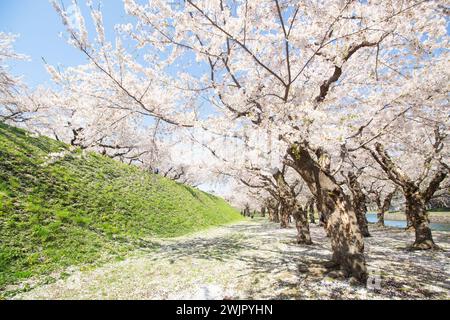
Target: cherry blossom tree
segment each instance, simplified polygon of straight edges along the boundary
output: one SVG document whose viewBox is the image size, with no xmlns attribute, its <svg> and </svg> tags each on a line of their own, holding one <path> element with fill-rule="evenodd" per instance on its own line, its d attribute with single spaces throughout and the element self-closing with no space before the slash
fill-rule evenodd
<svg viewBox="0 0 450 320">
<path fill-rule="evenodd" d="M 435 247 L 432 236 L 426 211 L 426 206 L 437 192 L 449 173 L 448 142 L 449 118 L 445 111 L 448 106 L 448 84 L 449 74 L 445 66 L 448 66 L 448 51 L 434 51 L 429 47 L 425 59 L 402 71 L 402 78 L 407 80 L 394 85 L 397 98 L 384 107 L 391 109 L 389 113 L 395 112 L 397 115 L 391 115 L 391 121 L 383 124 L 376 120 L 370 129 L 366 130 L 365 125 L 361 127 L 356 139 L 360 143 L 360 147 L 367 150 L 388 178 L 402 190 L 406 201 L 406 214 L 409 228 L 415 228 L 416 239 L 412 247 L 416 249 L 427 249 Z M 384 89 L 383 96 L 390 90 Z"/>
<path fill-rule="evenodd" d="M 345 177 L 347 186 L 350 191 L 352 199 L 352 202 L 354 206 L 359 228 L 361 232 L 364 237 L 369 237 L 370 235 L 368 227 L 368 222 L 366 217 L 367 211 L 367 197 L 363 190 L 362 186 L 358 180 L 358 176 L 352 171 L 349 171 Z"/>
<path fill-rule="evenodd" d="M 11 60 L 24 60 L 28 58 L 23 55 L 16 53 L 13 48 L 13 44 L 17 37 L 18 36 L 1 32 L 0 33 L 0 121 L 15 122 L 24 122 L 30 118 L 30 114 L 38 110 L 40 106 L 36 101 L 36 97 L 29 93 L 25 85 L 19 77 L 12 75 L 8 69 L 7 62 Z"/>
<path fill-rule="evenodd" d="M 384 226 L 384 219 L 385 213 L 389 211 L 392 201 L 394 197 L 398 191 L 398 189 L 390 183 L 380 179 L 373 179 L 367 189 L 368 195 L 371 201 L 375 203 L 377 210 L 377 224 L 380 226 Z"/>
<path fill-rule="evenodd" d="M 439 189 L 441 184 L 446 178 L 450 172 L 448 164 L 448 153 L 449 155 L 447 132 L 449 127 L 436 124 L 433 131 L 433 126 L 418 128 L 415 129 L 414 139 L 411 143 L 411 134 L 402 137 L 401 133 L 396 136 L 401 141 L 394 145 L 395 140 L 390 140 L 390 143 L 377 142 L 373 149 L 369 149 L 374 158 L 392 181 L 402 189 L 406 202 L 406 209 L 405 213 L 408 221 L 408 227 L 414 227 L 416 238 L 412 248 L 417 249 L 427 249 L 435 247 L 431 231 L 429 227 L 429 219 L 426 211 L 426 207 L 434 195 Z M 389 146 L 390 152 L 387 151 L 385 145 Z"/>
<path fill-rule="evenodd" d="M 282 215 L 283 219 L 291 213 L 295 221 L 297 232 L 297 243 L 302 244 L 312 244 L 312 242 L 309 228 L 308 213 L 308 203 L 305 198 L 301 199 L 300 195 L 303 190 L 303 184 L 298 180 L 289 185 L 286 178 L 287 169 L 284 167 L 282 171 L 276 170 L 273 175 L 278 187 L 280 193 L 279 197 L 282 210 Z"/>
<path fill-rule="evenodd" d="M 364 244 L 354 203 L 336 178 L 342 155 L 370 147 L 413 104 L 424 112 L 424 108 L 411 100 L 407 93 L 418 88 L 416 69 L 431 71 L 429 66 L 445 63 L 446 27 L 445 10 L 438 1 L 385 1 L 381 2 L 339 1 L 316 2 L 304 1 L 181 1 L 177 4 L 158 0 L 142 5 L 132 0 L 124 0 L 125 11 L 136 19 L 136 23 L 117 26 L 118 35 L 114 46 L 106 40 L 101 13 L 92 7 L 92 17 L 97 29 L 97 38 L 90 41 L 82 15 L 77 12 L 78 27 L 73 26 L 63 8 L 55 4 L 67 29 L 70 43 L 86 55 L 90 62 L 84 69 L 92 84 L 85 92 L 117 103 L 120 108 L 144 114 L 171 126 L 213 132 L 218 135 L 243 137 L 251 130 L 266 130 L 273 139 L 274 147 L 264 169 L 265 174 L 285 164 L 293 168 L 304 181 L 315 198 L 320 212 L 326 217 L 326 227 L 331 239 L 334 264 L 363 282 L 367 275 L 364 254 Z M 124 43 L 133 43 L 134 48 L 127 52 Z M 445 74 L 440 79 L 433 79 L 433 83 L 444 83 Z M 135 49 L 143 54 L 139 56 L 131 54 Z"/>
</svg>

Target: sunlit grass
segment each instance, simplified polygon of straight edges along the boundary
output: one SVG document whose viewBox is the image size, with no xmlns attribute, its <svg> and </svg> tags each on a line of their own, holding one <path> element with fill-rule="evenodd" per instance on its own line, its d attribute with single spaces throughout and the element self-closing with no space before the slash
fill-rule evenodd
<svg viewBox="0 0 450 320">
<path fill-rule="evenodd" d="M 112 259 L 120 259 L 129 251 L 140 246 L 140 240 L 153 237 L 173 237 L 241 219 L 238 212 L 221 199 L 201 191 L 143 171 L 135 166 L 130 166 L 94 153 L 84 153 L 80 150 L 70 151 L 67 145 L 45 137 L 34 138 L 22 130 L 0 124 L 0 289 L 6 285 L 34 275 L 45 274 L 72 265 L 98 263 Z M 49 154 L 68 150 L 66 155 L 52 164 L 48 164 Z"/>
</svg>

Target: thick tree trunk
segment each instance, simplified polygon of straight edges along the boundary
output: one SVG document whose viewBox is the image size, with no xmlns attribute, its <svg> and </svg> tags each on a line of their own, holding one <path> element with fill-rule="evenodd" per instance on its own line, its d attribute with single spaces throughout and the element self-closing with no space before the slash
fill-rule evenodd
<svg viewBox="0 0 450 320">
<path fill-rule="evenodd" d="M 315 218 L 314 213 L 315 215 L 314 211 L 309 211 L 309 216 L 310 222 L 311 224 L 315 224 L 316 222 L 315 223 Z"/>
<path fill-rule="evenodd" d="M 377 225 L 380 226 L 385 226 L 384 221 L 384 213 L 385 213 L 381 199 L 381 191 L 377 193 L 375 193 L 375 198 L 374 200 L 377 206 Z"/>
<path fill-rule="evenodd" d="M 405 210 L 406 220 L 407 224 L 405 230 L 408 231 L 413 231 L 415 230 L 414 225 L 414 212 L 413 214 L 414 209 L 411 208 L 411 209 L 406 208 Z"/>
<path fill-rule="evenodd" d="M 378 209 L 380 210 L 377 213 L 377 225 L 382 226 L 386 225 L 384 223 L 384 216 L 385 212 L 381 209 L 382 210 Z"/>
<path fill-rule="evenodd" d="M 367 279 L 367 271 L 364 254 L 364 240 L 358 225 L 354 209 L 350 201 L 333 177 L 319 167 L 319 165 L 313 160 L 306 147 L 299 144 L 294 144 L 288 150 L 288 154 L 292 157 L 293 161 L 291 165 L 301 176 L 318 202 L 319 211 L 326 215 L 326 219 L 327 223 L 326 228 L 331 238 L 331 243 L 333 254 L 333 262 L 337 265 L 349 276 L 353 276 L 361 282 L 365 283 Z"/>
<path fill-rule="evenodd" d="M 265 217 L 266 209 L 266 207 L 262 207 L 261 210 L 261 217 Z"/>
<path fill-rule="evenodd" d="M 383 202 L 382 203 L 381 195 L 381 191 L 375 193 L 375 202 L 377 206 L 377 225 L 381 226 L 385 226 L 384 219 L 385 221 L 385 211 L 389 211 L 391 203 L 393 197 L 397 191 L 396 187 L 394 190 L 386 195 Z"/>
<path fill-rule="evenodd" d="M 298 234 L 297 235 L 297 242 L 300 244 L 312 244 L 309 228 L 308 218 L 307 211 L 303 209 L 297 200 L 295 191 L 292 187 L 288 185 L 284 177 L 284 173 L 277 171 L 273 176 L 277 184 L 278 188 L 280 192 L 280 200 L 282 208 L 283 208 L 284 216 L 288 218 L 292 215 L 295 221 L 296 226 Z"/>
<path fill-rule="evenodd" d="M 326 232 L 326 236 L 329 237 L 330 237 L 329 231 L 327 229 L 327 215 L 321 211 L 323 206 L 324 205 L 319 204 L 319 203 L 316 198 L 315 203 L 315 207 L 318 213 L 319 219 L 319 226 L 324 228 Z"/>
<path fill-rule="evenodd" d="M 442 181 L 446 178 L 450 171 L 448 164 L 440 163 L 439 168 L 432 177 L 427 187 L 421 190 L 420 187 L 422 180 L 414 181 L 399 168 L 392 160 L 386 152 L 382 144 L 376 143 L 375 145 L 376 153 L 370 149 L 371 154 L 392 181 L 402 188 L 406 199 L 406 208 L 405 212 L 407 219 L 407 229 L 413 224 L 416 238 L 412 248 L 419 249 L 429 249 L 437 247 L 432 238 L 431 230 L 429 227 L 429 220 L 426 211 L 426 205 L 438 189 Z M 442 144 L 445 134 L 441 134 L 439 127 L 435 127 L 435 142 L 433 145 L 435 153 L 439 153 L 442 148 Z M 425 165 L 430 165 L 433 157 L 429 157 Z"/>
<path fill-rule="evenodd" d="M 281 207 L 280 214 L 280 227 L 283 228 L 288 228 L 289 226 L 289 217 L 290 215 L 289 208 L 286 207 L 282 205 Z"/>
<path fill-rule="evenodd" d="M 273 214 L 273 210 L 269 208 L 268 207 L 267 213 L 268 211 L 268 220 L 271 222 L 275 222 L 273 221 L 274 219 Z"/>
<path fill-rule="evenodd" d="M 274 208 L 273 215 L 273 222 L 278 223 L 280 222 L 279 213 L 279 208 L 278 206 Z"/>
<path fill-rule="evenodd" d="M 370 233 L 368 227 L 368 222 L 364 211 L 359 206 L 355 205 L 354 207 L 355 209 L 355 213 L 357 220 L 359 228 L 361 232 L 364 237 L 370 237 Z"/>
<path fill-rule="evenodd" d="M 319 213 L 319 225 L 323 227 L 326 227 L 327 222 L 326 221 L 326 215 L 324 213 L 320 212 Z"/>
<path fill-rule="evenodd" d="M 422 250 L 435 248 L 436 246 L 433 240 L 431 230 L 429 226 L 429 220 L 428 215 L 426 211 L 426 205 L 424 200 L 422 196 L 417 192 L 415 193 L 405 195 L 406 201 L 406 213 L 407 217 L 413 217 L 412 221 L 414 226 L 415 232 L 415 241 L 411 248 Z"/>
<path fill-rule="evenodd" d="M 319 201 L 316 197 L 315 202 L 315 207 L 318 213 L 319 219 L 319 226 L 324 227 L 326 231 L 327 222 L 327 218 L 331 212 L 325 213 L 327 212 L 324 212 L 329 210 L 326 205 L 325 205 L 323 200 L 321 200 Z M 329 238 L 329 235 L 327 231 L 327 235 Z M 332 206 L 332 204 L 329 205 Z M 321 211 L 324 210 L 326 211 Z"/>
<path fill-rule="evenodd" d="M 273 219 L 274 221 L 273 212 L 273 208 L 272 208 L 268 206 L 267 209 L 268 219 L 270 222 L 274 222 Z"/>
<path fill-rule="evenodd" d="M 251 215 L 250 212 L 250 208 L 248 204 L 246 204 L 244 210 L 244 216 L 249 217 Z"/>
<path fill-rule="evenodd" d="M 269 217 L 269 221 L 271 222 L 278 223 L 279 221 L 278 216 L 278 212 L 274 209 L 276 208 L 270 208 L 268 211 Z"/>
<path fill-rule="evenodd" d="M 339 264 L 343 270 L 363 282 L 367 281 L 367 269 L 365 264 L 364 249 L 364 244 L 363 237 L 359 228 L 354 211 L 348 198 L 344 195 L 336 199 L 336 205 L 335 209 L 328 218 L 328 223 L 327 228 L 329 231 L 333 252 L 333 261 Z"/>
<path fill-rule="evenodd" d="M 266 208 L 268 215 L 269 220 L 270 222 L 279 223 L 279 212 L 278 207 L 279 209 L 279 204 L 277 200 L 275 199 L 267 199 L 266 202 Z"/>
<path fill-rule="evenodd" d="M 389 192 L 385 197 L 383 203 L 380 208 L 380 215 L 378 219 L 378 224 L 384 226 L 384 218 L 386 210 L 388 213 L 390 208 L 392 200 L 395 194 L 397 193 L 398 187 L 395 187 L 393 191 Z"/>
<path fill-rule="evenodd" d="M 315 211 L 314 206 L 315 208 L 314 202 L 315 204 L 314 198 L 311 198 L 308 205 L 307 210 L 309 211 L 309 215 L 310 223 L 315 224 L 315 218 L 314 213 L 315 215 Z"/>
<path fill-rule="evenodd" d="M 300 244 L 306 244 L 308 245 L 312 244 L 308 221 L 308 215 L 306 210 L 299 209 L 299 210 L 294 211 L 293 216 L 295 220 L 297 231 L 297 243 Z"/>
<path fill-rule="evenodd" d="M 353 201 L 353 205 L 358 223 L 361 232 L 364 237 L 370 237 L 370 235 L 368 227 L 368 223 L 366 215 L 367 211 L 366 202 L 366 197 L 362 190 L 362 189 L 358 181 L 356 175 L 349 171 L 348 176 L 348 186 L 352 194 Z"/>
</svg>

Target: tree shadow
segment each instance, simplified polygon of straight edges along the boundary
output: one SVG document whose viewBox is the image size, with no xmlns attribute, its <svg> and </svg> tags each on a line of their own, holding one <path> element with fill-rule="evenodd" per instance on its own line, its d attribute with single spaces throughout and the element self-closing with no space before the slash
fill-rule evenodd
<svg viewBox="0 0 450 320">
<path fill-rule="evenodd" d="M 338 299 L 343 297 L 341 290 L 358 290 L 363 287 L 341 277 L 339 273 L 328 265 L 332 255 L 329 242 L 322 227 L 310 226 L 314 245 L 300 245 L 296 243 L 295 229 L 280 229 L 278 224 L 265 222 L 263 223 L 250 223 L 225 226 L 224 236 L 209 237 L 195 237 L 183 242 L 176 241 L 162 245 L 150 259 L 158 260 L 164 257 L 174 261 L 188 257 L 195 259 L 224 262 L 237 261 L 245 263 L 246 270 L 235 276 L 245 278 L 252 274 L 275 275 L 272 285 L 281 288 L 267 299 L 296 299 L 305 298 L 302 292 L 318 291 L 324 280 L 332 283 L 333 289 L 325 298 Z M 441 293 L 425 288 L 424 283 L 444 291 L 449 289 L 446 285 L 446 266 L 445 253 L 419 252 L 407 252 L 405 248 L 409 236 L 402 230 L 389 230 L 387 236 L 385 231 L 374 228 L 372 237 L 366 239 L 367 248 L 366 253 L 367 262 L 370 273 L 381 277 L 381 288 L 373 292 L 381 297 L 412 298 L 438 298 Z M 255 288 L 249 296 L 264 297 L 266 288 Z M 293 282 L 277 278 L 286 274 L 298 280 Z M 439 239 L 444 236 L 439 234 L 435 237 Z"/>
</svg>

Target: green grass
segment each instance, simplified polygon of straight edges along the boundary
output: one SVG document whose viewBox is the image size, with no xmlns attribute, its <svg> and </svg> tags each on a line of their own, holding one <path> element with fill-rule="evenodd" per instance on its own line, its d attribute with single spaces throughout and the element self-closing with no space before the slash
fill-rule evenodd
<svg viewBox="0 0 450 320">
<path fill-rule="evenodd" d="M 450 212 L 450 208 L 434 208 L 436 209 L 432 209 L 428 210 L 428 212 L 441 213 L 445 214 L 449 214 Z"/>
<path fill-rule="evenodd" d="M 92 264 L 122 258 L 127 252 L 147 243 L 145 239 L 157 237 L 173 237 L 193 232 L 212 226 L 228 223 L 242 219 L 239 213 L 220 198 L 144 171 L 137 167 L 127 165 L 95 153 L 84 153 L 80 150 L 73 150 L 53 164 L 48 164 L 49 154 L 69 150 L 67 145 L 46 137 L 32 137 L 25 131 L 0 123 L 0 291 L 7 285 L 35 275 L 44 275 L 71 265 Z"/>
</svg>

